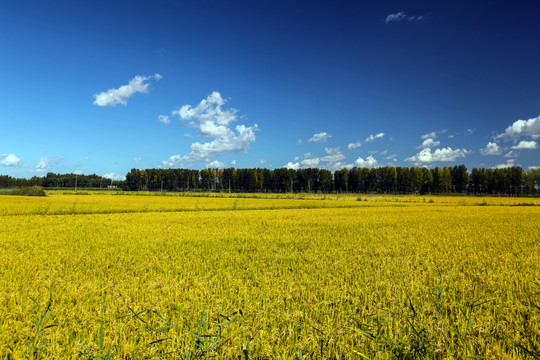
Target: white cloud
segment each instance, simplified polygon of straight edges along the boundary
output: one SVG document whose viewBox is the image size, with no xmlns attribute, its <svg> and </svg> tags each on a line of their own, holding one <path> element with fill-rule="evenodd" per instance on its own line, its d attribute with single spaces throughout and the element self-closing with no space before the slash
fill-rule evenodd
<svg viewBox="0 0 540 360">
<path fill-rule="evenodd" d="M 206 163 L 206 168 L 219 168 L 217 169 L 223 168 L 227 165 L 226 164 L 217 160 L 215 160 L 208 163 Z"/>
<path fill-rule="evenodd" d="M 363 158 L 359 157 L 355 160 L 354 165 L 358 167 L 365 168 L 370 168 L 378 166 L 378 162 L 377 161 L 374 157 L 370 155 L 364 160 Z"/>
<path fill-rule="evenodd" d="M 500 148 L 497 143 L 493 142 L 488 142 L 488 143 L 485 148 L 481 149 L 480 151 L 482 155 L 500 155 L 503 149 Z"/>
<path fill-rule="evenodd" d="M 448 139 L 451 139 L 455 137 L 454 135 L 448 135 Z"/>
<path fill-rule="evenodd" d="M 46 172 L 47 170 L 47 168 L 51 160 L 48 158 L 42 157 L 38 162 L 35 167 L 34 170 L 36 172 Z"/>
<path fill-rule="evenodd" d="M 339 147 L 332 148 L 330 147 L 325 147 L 325 153 L 328 154 L 336 154 L 340 152 L 339 149 Z"/>
<path fill-rule="evenodd" d="M 156 74 L 152 76 L 142 76 L 138 75 L 131 79 L 129 83 L 116 89 L 109 89 L 108 91 L 93 95 L 95 99 L 93 104 L 101 107 L 106 106 L 114 106 L 118 104 L 127 105 L 127 100 L 136 93 L 148 93 L 150 84 L 148 81 L 152 79 L 158 80 L 162 78 L 161 74 Z"/>
<path fill-rule="evenodd" d="M 160 115 L 158 117 L 158 121 L 165 124 L 170 124 L 171 122 L 170 118 L 168 117 L 170 116 Z"/>
<path fill-rule="evenodd" d="M 384 155 L 383 156 L 387 154 L 388 153 L 388 149 L 385 150 L 380 152 L 380 155 Z"/>
<path fill-rule="evenodd" d="M 528 169 L 531 170 L 539 170 L 540 168 L 540 166 L 529 166 Z"/>
<path fill-rule="evenodd" d="M 340 170 L 344 168 L 350 169 L 354 167 L 354 165 L 352 164 L 347 164 L 340 162 L 336 162 L 334 163 L 329 163 L 325 168 L 333 172 L 333 171 Z"/>
<path fill-rule="evenodd" d="M 237 165 L 236 164 L 236 160 L 233 160 L 229 163 L 233 166 Z"/>
<path fill-rule="evenodd" d="M 115 172 L 110 172 L 112 173 L 107 173 L 102 176 L 105 178 L 107 178 L 112 180 L 121 181 L 125 180 L 127 178 L 123 175 L 114 173 Z"/>
<path fill-rule="evenodd" d="M 387 24 L 391 22 L 398 22 L 406 20 L 409 21 L 419 21 L 423 19 L 425 17 L 421 16 L 407 16 L 404 11 L 399 11 L 399 12 L 391 14 L 390 14 L 386 17 L 385 22 Z"/>
<path fill-rule="evenodd" d="M 0 165 L 7 167 L 16 167 L 18 168 L 22 166 L 22 160 L 15 155 L 13 154 L 5 155 L 4 153 L 0 158 L 2 158 L 1 162 L 0 160 Z"/>
<path fill-rule="evenodd" d="M 540 138 L 540 116 L 526 120 L 519 120 L 515 121 L 512 125 L 506 128 L 505 132 L 496 136 L 495 138 L 514 139 L 521 136 L 528 136 L 534 139 Z"/>
<path fill-rule="evenodd" d="M 302 144 L 303 142 L 302 138 L 301 140 L 300 138 L 297 142 L 297 144 Z"/>
<path fill-rule="evenodd" d="M 264 165 L 266 163 L 267 163 L 268 160 L 266 159 L 262 159 L 254 164 L 257 166 Z"/>
<path fill-rule="evenodd" d="M 442 129 L 444 130 L 434 131 L 430 132 L 425 134 L 421 136 L 421 139 L 424 140 L 430 138 L 434 139 L 437 138 L 438 134 L 443 134 L 447 132 L 447 129 Z"/>
<path fill-rule="evenodd" d="M 340 151 L 338 147 L 334 148 L 325 148 L 325 153 L 328 155 L 323 157 L 320 160 L 325 162 L 334 163 L 338 162 L 344 159 L 345 159 L 345 157 Z"/>
<path fill-rule="evenodd" d="M 74 171 L 74 174 L 78 175 L 82 175 L 83 173 L 83 171 L 81 170 L 78 170 Z"/>
<path fill-rule="evenodd" d="M 383 138 L 385 135 L 386 134 L 382 132 L 375 135 L 371 135 L 367 138 L 365 139 L 365 143 L 372 142 L 376 140 L 377 139 Z"/>
<path fill-rule="evenodd" d="M 357 141 L 353 143 L 349 143 L 347 146 L 347 149 L 350 150 L 355 149 L 359 147 L 361 147 L 362 143 L 361 141 Z"/>
<path fill-rule="evenodd" d="M 234 122 L 238 120 L 237 109 L 223 109 L 222 106 L 227 102 L 221 96 L 219 92 L 215 91 L 204 99 L 196 106 L 185 105 L 171 113 L 178 116 L 182 121 L 191 120 L 198 128 L 199 135 L 212 140 L 207 142 L 196 142 L 190 145 L 191 150 L 188 154 L 182 155 L 173 155 L 167 160 L 162 161 L 162 166 L 166 167 L 191 165 L 195 162 L 210 162 L 212 158 L 232 152 L 234 153 L 247 152 L 250 144 L 256 140 L 255 133 L 258 130 L 257 123 L 250 127 L 243 125 L 238 125 L 233 129 L 229 126 Z"/>
<path fill-rule="evenodd" d="M 310 153 L 304 153 L 304 160 L 297 162 L 303 157 L 295 157 L 294 160 L 296 162 L 290 162 L 283 166 L 286 168 L 293 169 L 299 169 L 312 168 L 316 167 L 325 169 L 332 170 L 340 169 L 349 165 L 342 164 L 340 161 L 346 157 L 340 152 L 339 147 L 334 148 L 326 147 L 325 150 L 326 156 L 322 157 L 311 157 L 314 156 Z"/>
<path fill-rule="evenodd" d="M 141 157 L 134 157 L 133 161 L 137 163 L 138 162 L 142 161 L 144 159 Z"/>
<path fill-rule="evenodd" d="M 312 159 L 305 159 L 300 162 L 288 162 L 287 164 L 283 166 L 284 168 L 297 170 L 303 168 L 311 168 L 318 167 L 320 160 L 319 158 L 314 158 Z"/>
<path fill-rule="evenodd" d="M 502 169 L 516 166 L 515 163 L 515 159 L 508 159 L 506 163 L 502 164 L 495 165 L 495 166 L 491 168 L 495 169 Z"/>
<path fill-rule="evenodd" d="M 449 147 L 446 148 L 436 149 L 433 153 L 430 148 L 425 148 L 415 155 L 404 160 L 412 162 L 416 165 L 433 163 L 434 162 L 449 162 L 454 161 L 458 158 L 465 157 L 470 151 L 463 149 L 456 149 L 454 150 Z"/>
<path fill-rule="evenodd" d="M 397 160 L 394 158 L 398 155 L 396 154 L 392 154 L 388 156 L 383 159 L 390 160 L 392 159 Z"/>
<path fill-rule="evenodd" d="M 436 138 L 437 136 L 437 132 L 433 131 L 433 132 L 428 133 L 421 136 L 421 139 Z"/>
<path fill-rule="evenodd" d="M 522 150 L 525 149 L 535 149 L 538 147 L 536 142 L 534 141 L 520 141 L 518 145 L 514 146 L 512 146 L 512 149 Z"/>
<path fill-rule="evenodd" d="M 517 155 L 519 154 L 513 151 L 511 151 L 504 155 L 505 158 L 511 158 L 519 156 Z"/>
<path fill-rule="evenodd" d="M 311 158 L 309 159 L 305 159 L 300 162 L 301 166 L 305 168 L 315 167 L 319 165 L 320 161 L 320 159 L 318 158 Z"/>
<path fill-rule="evenodd" d="M 298 162 L 294 163 L 293 162 L 289 162 L 283 166 L 283 168 L 297 170 L 300 168 L 300 164 Z"/>
<path fill-rule="evenodd" d="M 51 168 L 56 169 L 66 160 L 65 156 L 53 156 L 53 157 L 46 158 L 48 157 L 42 157 L 38 162 L 32 172 L 43 173 L 49 172 Z"/>
<path fill-rule="evenodd" d="M 315 142 L 319 143 L 320 142 L 326 142 L 330 137 L 331 139 L 331 135 L 325 132 L 321 132 L 321 133 L 314 134 L 311 138 L 307 140 L 310 143 Z"/>
<path fill-rule="evenodd" d="M 424 140 L 422 144 L 418 147 L 416 148 L 419 149 L 432 148 L 436 147 L 440 145 L 440 141 L 437 141 L 432 138 L 426 138 L 428 139 Z"/>
</svg>

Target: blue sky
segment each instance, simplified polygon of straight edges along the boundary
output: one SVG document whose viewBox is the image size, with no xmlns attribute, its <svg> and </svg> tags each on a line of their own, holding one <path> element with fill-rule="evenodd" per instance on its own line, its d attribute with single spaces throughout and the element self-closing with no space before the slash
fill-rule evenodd
<svg viewBox="0 0 540 360">
<path fill-rule="evenodd" d="M 334 169 L 355 166 L 444 166 L 464 164 L 469 168 L 519 165 L 526 170 L 540 166 L 540 45 L 539 2 L 447 1 L 436 2 L 252 1 L 237 2 L 115 1 L 72 2 L 15 1 L 0 3 L 0 173 L 20 177 L 43 176 L 47 171 L 105 175 L 120 178 L 132 168 L 179 167 L 314 167 Z"/>
</svg>

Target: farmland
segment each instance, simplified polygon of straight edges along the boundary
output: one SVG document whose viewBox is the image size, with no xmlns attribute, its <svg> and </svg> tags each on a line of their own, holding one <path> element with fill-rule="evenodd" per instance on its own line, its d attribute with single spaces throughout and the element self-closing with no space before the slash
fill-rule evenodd
<svg viewBox="0 0 540 360">
<path fill-rule="evenodd" d="M 57 192 L 42 198 L 0 196 L 0 353 L 2 358 L 177 358 L 266 358 L 270 359 L 347 358 L 388 359 L 482 357 L 492 359 L 539 358 L 540 336 L 540 198 L 528 198 L 356 195 L 197 194 L 171 195 Z"/>
</svg>

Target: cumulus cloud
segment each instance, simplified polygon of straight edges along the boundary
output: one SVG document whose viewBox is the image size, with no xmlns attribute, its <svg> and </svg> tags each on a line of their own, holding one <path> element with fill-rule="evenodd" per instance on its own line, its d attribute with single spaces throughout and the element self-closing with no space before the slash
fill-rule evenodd
<svg viewBox="0 0 540 360">
<path fill-rule="evenodd" d="M 137 163 L 138 162 L 142 161 L 144 159 L 141 157 L 134 157 L 133 161 Z"/>
<path fill-rule="evenodd" d="M 107 174 L 103 175 L 104 178 L 117 181 L 121 181 L 126 180 L 126 179 L 125 175 L 114 173 L 116 172 L 112 172 L 108 173 L 105 173 Z"/>
<path fill-rule="evenodd" d="M 496 165 L 493 167 L 491 168 L 496 169 L 501 169 L 508 168 L 516 166 L 515 163 L 515 159 L 510 159 L 505 163 Z"/>
<path fill-rule="evenodd" d="M 159 115 L 158 117 L 158 121 L 165 124 L 170 124 L 171 122 L 170 117 L 168 116 L 163 115 Z"/>
<path fill-rule="evenodd" d="M 15 155 L 13 154 L 6 155 L 4 154 L 0 156 L 1 162 L 0 160 L 0 165 L 4 166 L 5 167 L 16 167 L 18 168 L 22 166 L 22 160 Z"/>
<path fill-rule="evenodd" d="M 527 149 L 535 149 L 538 147 L 536 141 L 520 141 L 518 145 L 514 146 L 512 146 L 512 149 L 520 150 Z"/>
<path fill-rule="evenodd" d="M 437 138 L 439 134 L 443 134 L 447 132 L 447 129 L 442 129 L 444 130 L 434 131 L 430 132 L 423 135 L 421 137 L 422 140 L 425 140 L 429 138 L 435 139 Z"/>
<path fill-rule="evenodd" d="M 288 162 L 285 166 L 284 164 L 284 168 L 297 170 L 303 168 L 311 168 L 318 167 L 320 160 L 319 158 L 314 158 L 312 159 L 305 159 L 300 162 Z"/>
<path fill-rule="evenodd" d="M 346 157 L 340 152 L 339 148 L 325 148 L 325 152 L 327 155 L 321 158 L 321 161 L 332 163 L 338 162 L 344 159 Z"/>
<path fill-rule="evenodd" d="M 283 166 L 285 168 L 298 170 L 299 169 L 313 168 L 315 167 L 332 171 L 334 171 L 346 168 L 350 169 L 354 167 L 366 167 L 370 168 L 379 166 L 379 164 L 375 158 L 371 155 L 364 159 L 360 157 L 352 163 L 346 163 L 342 161 L 345 157 L 338 148 L 325 148 L 326 156 L 320 157 L 314 157 L 306 158 L 300 161 L 296 161 L 301 157 L 296 157 L 294 162 L 289 162 Z M 305 155 L 311 155 L 310 153 Z"/>
<path fill-rule="evenodd" d="M 361 147 L 362 143 L 361 141 L 357 141 L 353 143 L 349 143 L 347 146 L 347 149 L 350 150 L 355 149 Z"/>
<path fill-rule="evenodd" d="M 115 172 L 111 172 L 103 175 L 104 178 L 106 178 L 117 181 L 122 181 L 126 179 L 127 178 L 123 175 L 114 173 Z"/>
<path fill-rule="evenodd" d="M 110 89 L 107 91 L 94 95 L 94 100 L 93 104 L 101 107 L 108 106 L 114 106 L 118 104 L 127 105 L 127 100 L 136 93 L 148 93 L 150 85 L 148 81 L 153 79 L 158 80 L 163 77 L 159 74 L 155 74 L 151 76 L 143 76 L 137 75 L 126 85 L 121 86 L 116 89 Z"/>
<path fill-rule="evenodd" d="M 50 161 L 50 159 L 48 158 L 42 157 L 38 162 L 35 167 L 34 171 L 37 172 L 46 172 L 47 170 L 48 165 Z"/>
<path fill-rule="evenodd" d="M 385 23 L 388 24 L 391 22 L 410 21 L 419 21 L 423 19 L 425 17 L 421 16 L 407 16 L 404 11 L 399 11 L 399 12 L 391 14 L 388 15 L 385 20 Z"/>
<path fill-rule="evenodd" d="M 364 160 L 363 158 L 359 157 L 354 161 L 354 165 L 361 168 L 372 168 L 378 166 L 378 162 L 374 157 L 370 155 Z"/>
<path fill-rule="evenodd" d="M 435 138 L 437 137 L 437 133 L 434 131 L 429 133 L 428 133 L 421 136 L 421 139 Z"/>
<path fill-rule="evenodd" d="M 450 162 L 454 161 L 459 158 L 464 157 L 471 152 L 465 149 L 457 149 L 453 150 L 452 148 L 448 147 L 447 148 L 437 149 L 433 152 L 430 148 L 425 148 L 415 155 L 411 157 L 405 159 L 405 161 L 409 161 L 414 163 L 416 165 L 433 163 L 434 162 Z"/>
<path fill-rule="evenodd" d="M 227 165 L 226 164 L 217 160 L 215 160 L 208 163 L 206 163 L 206 168 L 216 168 L 218 169 L 223 168 Z"/>
<path fill-rule="evenodd" d="M 237 109 L 224 109 L 223 107 L 226 103 L 219 92 L 215 91 L 204 99 L 196 106 L 185 105 L 171 113 L 175 116 L 179 116 L 182 122 L 189 121 L 193 123 L 198 129 L 199 135 L 212 141 L 204 142 L 196 142 L 190 145 L 191 152 L 184 155 L 180 154 L 171 156 L 168 160 L 162 161 L 162 166 L 166 167 L 181 166 L 190 166 L 195 162 L 210 162 L 212 158 L 229 153 L 245 153 L 249 148 L 250 144 L 256 140 L 255 131 L 258 130 L 257 123 L 250 127 L 243 125 L 238 125 L 231 129 L 232 123 L 238 120 Z"/>
<path fill-rule="evenodd" d="M 539 170 L 540 168 L 540 166 L 529 166 L 528 169 L 531 170 Z"/>
<path fill-rule="evenodd" d="M 51 168 L 53 169 L 57 168 L 65 161 L 65 157 L 63 156 L 55 156 L 51 157 L 41 157 L 35 167 L 32 171 L 35 172 L 40 173 L 44 173 L 49 172 Z"/>
<path fill-rule="evenodd" d="M 482 155 L 500 155 L 502 151 L 502 150 L 498 145 L 497 143 L 493 142 L 488 142 L 488 143 L 485 148 L 481 149 L 480 151 Z"/>
<path fill-rule="evenodd" d="M 436 147 L 440 145 L 440 141 L 437 141 L 431 138 L 426 138 L 428 139 L 424 140 L 422 144 L 418 147 L 416 148 L 419 149 L 432 148 Z"/>
<path fill-rule="evenodd" d="M 534 140 L 540 138 L 540 116 L 526 120 L 519 120 L 515 121 L 512 125 L 506 128 L 505 132 L 496 136 L 495 138 L 511 139 L 515 139 L 522 136 L 526 136 L 530 137 Z"/>
<path fill-rule="evenodd" d="M 511 151 L 507 153 L 503 156 L 506 158 L 513 158 L 518 156 L 518 153 L 514 152 L 515 151 Z"/>
<path fill-rule="evenodd" d="M 371 135 L 365 139 L 365 143 L 367 143 L 375 141 L 377 139 L 383 138 L 385 135 L 386 134 L 382 132 L 375 135 Z"/>
<path fill-rule="evenodd" d="M 310 153 L 304 153 L 303 160 L 299 161 L 302 157 L 295 157 L 294 160 L 296 162 L 289 162 L 283 167 L 290 169 L 300 169 L 311 168 L 316 167 L 331 170 L 337 170 L 350 165 L 342 164 L 341 162 L 345 157 L 341 152 L 338 147 L 335 148 L 327 147 L 325 149 L 326 156 L 321 157 L 315 156 L 315 157 Z"/>
<path fill-rule="evenodd" d="M 330 137 L 331 139 L 331 135 L 325 132 L 321 132 L 321 133 L 314 134 L 311 138 L 307 140 L 310 143 L 316 142 L 317 143 L 321 142 L 322 143 L 326 142 Z"/>
</svg>

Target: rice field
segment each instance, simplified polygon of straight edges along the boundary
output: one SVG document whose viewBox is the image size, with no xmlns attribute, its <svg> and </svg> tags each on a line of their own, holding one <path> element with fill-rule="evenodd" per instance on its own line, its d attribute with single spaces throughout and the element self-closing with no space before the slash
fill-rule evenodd
<svg viewBox="0 0 540 360">
<path fill-rule="evenodd" d="M 194 359 L 199 358 L 234 359 L 513 359 L 540 359 L 540 206 L 540 199 L 508 198 L 336 195 L 221 194 L 214 196 L 141 195 L 52 192 L 45 199 L 0 195 L 0 359 L 54 358 L 85 359 Z"/>
</svg>

